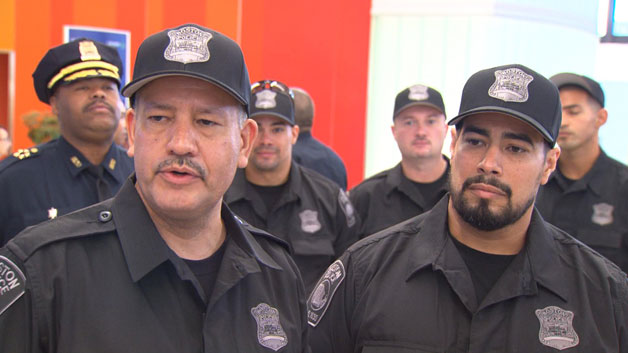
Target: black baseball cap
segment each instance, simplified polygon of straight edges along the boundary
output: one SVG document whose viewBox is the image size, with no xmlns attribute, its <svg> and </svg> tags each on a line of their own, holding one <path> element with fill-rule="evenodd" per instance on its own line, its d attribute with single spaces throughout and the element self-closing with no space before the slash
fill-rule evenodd
<svg viewBox="0 0 628 353">
<path fill-rule="evenodd" d="M 590 78 L 589 77 L 572 73 L 560 73 L 550 77 L 550 81 L 556 85 L 559 90 L 564 87 L 569 86 L 576 87 L 581 89 L 585 91 L 601 105 L 601 107 L 604 107 L 605 101 L 604 93 L 599 83 Z"/>
<path fill-rule="evenodd" d="M 276 116 L 292 126 L 295 126 L 294 107 L 294 103 L 291 90 L 284 84 L 278 81 L 265 80 L 254 83 L 251 91 L 252 103 L 250 107 L 250 118 L 254 118 L 255 116 L 266 115 Z"/>
<path fill-rule="evenodd" d="M 59 85 L 71 83 L 78 80 L 99 77 L 111 79 L 119 86 L 123 68 L 121 60 L 116 49 L 100 42 L 85 38 L 81 38 L 50 49 L 43 57 L 32 75 L 34 82 L 34 87 L 39 100 L 48 104 L 51 96 Z"/>
<path fill-rule="evenodd" d="M 418 105 L 429 106 L 439 110 L 442 114 L 446 116 L 443 100 L 440 92 L 428 86 L 417 84 L 407 88 L 398 93 L 395 100 L 393 119 L 403 110 L 409 107 Z"/>
<path fill-rule="evenodd" d="M 226 36 L 211 29 L 195 24 L 185 24 L 178 27 L 161 31 L 146 38 L 139 47 L 134 66 L 133 79 L 122 90 L 122 94 L 133 99 L 134 94 L 146 84 L 158 78 L 170 76 L 187 76 L 207 81 L 221 88 L 232 96 L 248 110 L 250 85 L 249 76 L 242 52 L 238 44 Z"/>
<path fill-rule="evenodd" d="M 545 77 L 522 65 L 515 64 L 496 67 L 477 72 L 470 77 L 463 88 L 459 114 L 449 121 L 449 125 L 457 124 L 464 118 L 474 114 L 486 112 L 498 112 L 506 114 L 521 120 L 529 124 L 539 132 L 551 146 L 555 145 L 561 123 L 562 114 L 559 93 L 557 87 Z"/>
</svg>

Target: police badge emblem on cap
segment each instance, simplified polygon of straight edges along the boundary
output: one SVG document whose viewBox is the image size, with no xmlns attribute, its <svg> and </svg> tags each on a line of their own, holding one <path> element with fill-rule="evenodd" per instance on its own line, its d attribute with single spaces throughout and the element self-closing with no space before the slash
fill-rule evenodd
<svg viewBox="0 0 628 353">
<path fill-rule="evenodd" d="M 277 107 L 276 98 L 277 93 L 270 90 L 263 90 L 256 93 L 256 97 L 257 99 L 255 103 L 255 107 L 261 109 L 271 109 Z"/>
<path fill-rule="evenodd" d="M 536 310 L 535 313 L 540 322 L 539 339 L 542 344 L 560 350 L 576 347 L 579 343 L 579 338 L 573 327 L 573 323 L 574 313 L 560 308 L 556 306 L 549 306 L 545 308 Z"/>
<path fill-rule="evenodd" d="M 209 40 L 213 37 L 211 33 L 207 32 L 195 27 L 189 26 L 169 31 L 168 35 L 170 39 L 170 43 L 164 53 L 164 58 L 168 60 L 180 62 L 186 64 L 196 62 L 204 62 L 209 60 L 210 54 L 208 47 Z"/>
<path fill-rule="evenodd" d="M 419 101 L 428 99 L 429 97 L 428 87 L 423 85 L 418 84 L 412 86 L 408 88 L 409 90 L 408 99 L 413 100 Z"/>
<path fill-rule="evenodd" d="M 509 69 L 495 71 L 495 83 L 490 87 L 488 92 L 489 96 L 508 102 L 523 102 L 527 101 L 529 96 L 528 87 L 529 83 L 533 81 L 533 76 L 530 75 L 518 68 L 507 68 Z"/>
<path fill-rule="evenodd" d="M 257 324 L 257 332 L 258 342 L 263 346 L 271 349 L 277 351 L 288 344 L 288 338 L 284 330 L 281 325 L 279 318 L 279 311 L 265 303 L 261 303 L 251 309 L 251 313 L 255 319 Z"/>
</svg>

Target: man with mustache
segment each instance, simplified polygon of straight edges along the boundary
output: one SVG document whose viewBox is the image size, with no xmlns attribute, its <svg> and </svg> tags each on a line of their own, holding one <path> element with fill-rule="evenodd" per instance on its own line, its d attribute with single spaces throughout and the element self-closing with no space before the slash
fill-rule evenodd
<svg viewBox="0 0 628 353">
<path fill-rule="evenodd" d="M 619 268 L 563 231 L 544 221 L 533 205 L 538 188 L 547 181 L 561 153 L 556 144 L 561 118 L 561 108 L 558 89 L 547 79 L 523 65 L 506 65 L 479 71 L 470 77 L 463 89 L 459 114 L 448 122 L 452 125 L 450 193 L 441 199 L 430 211 L 363 239 L 349 248 L 325 273 L 308 299 L 308 320 L 313 329 L 310 342 L 314 352 L 501 352 L 628 352 L 628 280 Z"/>
<path fill-rule="evenodd" d="M 608 112 L 604 107 L 605 101 L 604 93 L 599 83 L 588 77 L 572 73 L 560 73 L 549 78 L 559 89 L 562 104 L 563 118 L 557 142 L 562 150 L 556 171 L 551 175 L 547 184 L 540 188 L 536 203 L 536 207 L 546 220 L 571 234 L 618 265 L 624 272 L 628 272 L 628 167 L 606 155 L 599 145 L 599 129 L 607 122 Z"/>
<path fill-rule="evenodd" d="M 402 156 L 401 162 L 391 169 L 379 173 L 365 180 L 350 191 L 350 198 L 362 220 L 361 236 L 366 236 L 429 210 L 447 191 L 447 180 L 449 173 L 449 159 L 441 153 L 447 129 L 444 103 L 441 94 L 435 89 L 422 85 L 414 85 L 399 92 L 395 100 L 392 131 Z"/>
<path fill-rule="evenodd" d="M 292 91 L 282 83 L 274 81 L 261 81 L 253 85 L 252 90 L 251 118 L 256 121 L 259 127 L 259 135 L 253 145 L 253 150 L 246 168 L 238 171 L 225 197 L 227 202 L 232 210 L 250 224 L 280 237 L 290 244 L 293 252 L 293 257 L 303 276 L 306 290 L 309 292 L 325 269 L 350 245 L 357 240 L 357 231 L 359 224 L 351 203 L 345 193 L 336 183 L 309 169 L 301 166 L 292 160 L 292 147 L 298 138 L 299 128 L 295 123 Z"/>
<path fill-rule="evenodd" d="M 250 97 L 249 75 L 239 44 L 219 32 L 194 24 L 185 24 L 150 35 L 138 49 L 132 80 L 121 91 L 132 102 L 126 116 L 129 133 L 129 155 L 134 157 L 135 171 L 112 199 L 27 229 L 0 250 L 0 352 L 22 353 L 75 352 L 107 353 L 120 352 L 183 353 L 214 352 L 265 352 L 308 353 L 305 294 L 300 274 L 289 254 L 289 246 L 280 239 L 246 224 L 223 203 L 223 196 L 232 181 L 237 168 L 246 166 L 258 125 L 248 117 Z"/>
<path fill-rule="evenodd" d="M 122 64 L 116 49 L 96 41 L 82 38 L 50 49 L 42 59 L 33 74 L 34 86 L 39 100 L 50 105 L 59 122 L 61 137 L 38 146 L 19 150 L 0 163 L 0 194 L 3 200 L 0 204 L 0 246 L 5 244 L 24 228 L 93 204 L 114 196 L 133 169 L 132 159 L 126 155 L 125 151 L 113 143 L 113 137 L 119 123 L 121 100 L 119 91 L 122 74 Z"/>
</svg>

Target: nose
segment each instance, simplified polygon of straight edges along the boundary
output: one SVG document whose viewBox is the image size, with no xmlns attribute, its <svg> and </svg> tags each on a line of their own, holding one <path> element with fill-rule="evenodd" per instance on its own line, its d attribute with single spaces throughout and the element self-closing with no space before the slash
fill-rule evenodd
<svg viewBox="0 0 628 353">
<path fill-rule="evenodd" d="M 176 119 L 171 126 L 171 131 L 167 145 L 168 153 L 180 156 L 192 156 L 198 153 L 198 137 L 196 132 L 191 124 L 186 122 L 181 119 Z"/>
<path fill-rule="evenodd" d="M 501 175 L 502 171 L 501 162 L 501 149 L 497 146 L 489 146 L 485 151 L 484 155 L 482 159 L 478 164 L 478 172 L 482 174 Z"/>
<path fill-rule="evenodd" d="M 257 139 L 257 143 L 263 145 L 269 145 L 271 142 L 271 138 L 270 140 L 271 135 L 268 130 L 268 129 L 265 128 L 260 126 L 258 135 Z"/>
</svg>

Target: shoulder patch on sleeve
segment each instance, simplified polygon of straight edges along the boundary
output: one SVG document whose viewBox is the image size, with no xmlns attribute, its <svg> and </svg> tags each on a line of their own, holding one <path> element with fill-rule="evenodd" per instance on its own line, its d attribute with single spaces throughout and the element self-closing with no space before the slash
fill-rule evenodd
<svg viewBox="0 0 628 353">
<path fill-rule="evenodd" d="M 333 297 L 337 289 L 344 279 L 346 274 L 344 266 L 341 260 L 337 260 L 331 264 L 316 285 L 307 302 L 308 316 L 308 324 L 315 328 L 322 318 L 328 308 Z"/>
<path fill-rule="evenodd" d="M 16 264 L 4 256 L 0 256 L 0 316 L 7 309 L 25 293 L 26 278 L 23 273 Z"/>
<path fill-rule="evenodd" d="M 351 227 L 356 224 L 355 210 L 353 206 L 346 193 L 341 189 L 339 189 L 338 201 L 346 217 L 347 221 L 347 226 Z"/>
</svg>

